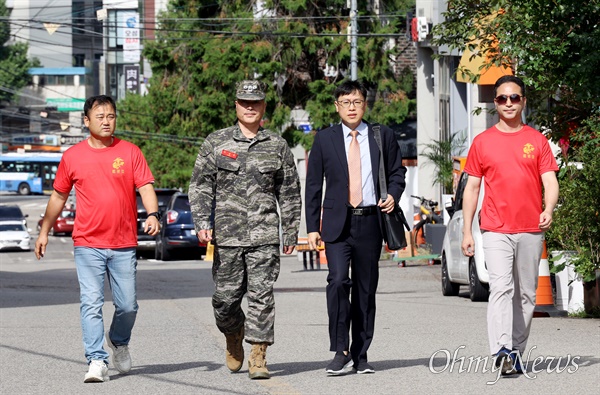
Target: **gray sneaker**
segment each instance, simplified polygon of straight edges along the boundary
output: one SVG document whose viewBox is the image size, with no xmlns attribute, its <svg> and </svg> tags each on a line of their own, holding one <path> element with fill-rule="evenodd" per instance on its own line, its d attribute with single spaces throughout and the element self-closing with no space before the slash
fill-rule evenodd
<svg viewBox="0 0 600 395">
<path fill-rule="evenodd" d="M 88 371 L 85 376 L 84 383 L 101 382 L 108 382 L 110 379 L 108 373 L 108 366 L 104 361 L 100 360 L 92 360 L 89 365 Z"/>
<path fill-rule="evenodd" d="M 115 368 L 121 373 L 128 373 L 131 369 L 131 358 L 128 347 L 127 345 L 115 346 L 110 339 L 109 335 L 109 331 L 107 331 L 105 336 L 107 345 L 112 351 L 112 362 Z"/>
</svg>

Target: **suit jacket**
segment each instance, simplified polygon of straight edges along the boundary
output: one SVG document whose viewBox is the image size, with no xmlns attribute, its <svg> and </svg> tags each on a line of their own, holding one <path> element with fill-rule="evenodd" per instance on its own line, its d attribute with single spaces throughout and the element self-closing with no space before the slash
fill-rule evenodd
<svg viewBox="0 0 600 395">
<path fill-rule="evenodd" d="M 321 231 L 321 237 L 324 242 L 333 242 L 340 236 L 348 215 L 348 190 L 349 186 L 348 165 L 345 147 L 342 125 L 339 124 L 317 132 L 308 160 L 305 197 L 305 209 L 307 228 L 307 233 Z M 394 132 L 389 128 L 382 125 L 381 129 L 382 148 L 384 152 L 384 161 L 388 193 L 392 195 L 397 203 L 405 188 L 405 177 L 406 169 L 402 164 L 401 154 Z M 375 193 L 378 201 L 380 197 L 378 174 L 380 157 L 379 149 L 375 140 L 372 125 L 368 125 L 368 136 Z M 323 181 L 324 177 L 326 182 L 325 196 L 323 200 Z M 379 223 L 381 229 L 382 223 L 381 212 L 378 211 Z M 323 210 L 321 227 L 321 207 Z"/>
</svg>

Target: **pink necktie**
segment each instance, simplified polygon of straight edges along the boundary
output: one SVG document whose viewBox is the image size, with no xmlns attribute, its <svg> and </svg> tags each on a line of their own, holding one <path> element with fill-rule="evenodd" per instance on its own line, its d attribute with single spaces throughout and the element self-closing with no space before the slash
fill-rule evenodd
<svg viewBox="0 0 600 395">
<path fill-rule="evenodd" d="M 349 186 L 349 202 L 353 207 L 357 207 L 363 200 L 362 193 L 361 161 L 360 156 L 360 148 L 357 139 L 358 131 L 354 130 L 350 132 L 352 139 L 349 147 L 348 156 Z"/>
</svg>

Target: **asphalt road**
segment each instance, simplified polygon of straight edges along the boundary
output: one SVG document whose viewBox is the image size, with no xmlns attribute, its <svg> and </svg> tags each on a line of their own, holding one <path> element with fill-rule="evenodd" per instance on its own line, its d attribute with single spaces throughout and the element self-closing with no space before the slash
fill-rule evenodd
<svg viewBox="0 0 600 395">
<path fill-rule="evenodd" d="M 273 377 L 269 380 L 253 381 L 248 378 L 246 365 L 239 373 L 231 374 L 224 365 L 224 337 L 215 327 L 211 304 L 212 285 L 210 263 L 200 260 L 165 262 L 143 259 L 138 262 L 138 294 L 140 309 L 131 344 L 133 370 L 125 376 L 110 368 L 111 382 L 98 384 L 83 384 L 83 376 L 87 370 L 81 342 L 78 287 L 72 254 L 72 243 L 69 237 L 52 237 L 44 260 L 37 261 L 32 252 L 0 252 L 0 386 L 2 394 L 82 394 L 98 392 L 136 394 L 451 394 L 509 393 L 546 394 L 563 393 L 596 394 L 600 380 L 600 320 L 558 317 L 534 318 L 528 349 L 528 374 L 498 379 L 490 361 L 485 361 L 488 352 L 485 318 L 487 303 L 472 303 L 465 289 L 458 298 L 441 296 L 439 267 L 417 262 L 401 269 L 392 261 L 381 261 L 376 330 L 369 357 L 376 374 L 328 377 L 323 370 L 334 354 L 329 351 L 325 297 L 326 270 L 304 271 L 297 257 L 283 257 L 280 277 L 276 285 L 276 343 L 268 348 L 267 361 Z M 29 221 L 38 218 L 46 199 L 32 198 L 21 203 L 30 213 Z M 104 313 L 107 328 L 113 309 L 108 288 Z M 251 348 L 245 344 L 246 355 Z"/>
</svg>

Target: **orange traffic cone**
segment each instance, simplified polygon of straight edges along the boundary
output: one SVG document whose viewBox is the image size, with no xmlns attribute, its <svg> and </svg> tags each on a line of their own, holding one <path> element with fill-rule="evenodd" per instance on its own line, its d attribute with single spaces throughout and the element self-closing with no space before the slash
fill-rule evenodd
<svg viewBox="0 0 600 395">
<path fill-rule="evenodd" d="M 554 306 L 554 303 L 550 275 L 548 258 L 546 245 L 546 241 L 544 239 L 542 253 L 539 266 L 539 271 L 538 284 L 536 292 L 536 306 L 534 312 L 534 317 L 545 317 L 561 315 L 560 311 Z"/>
</svg>

